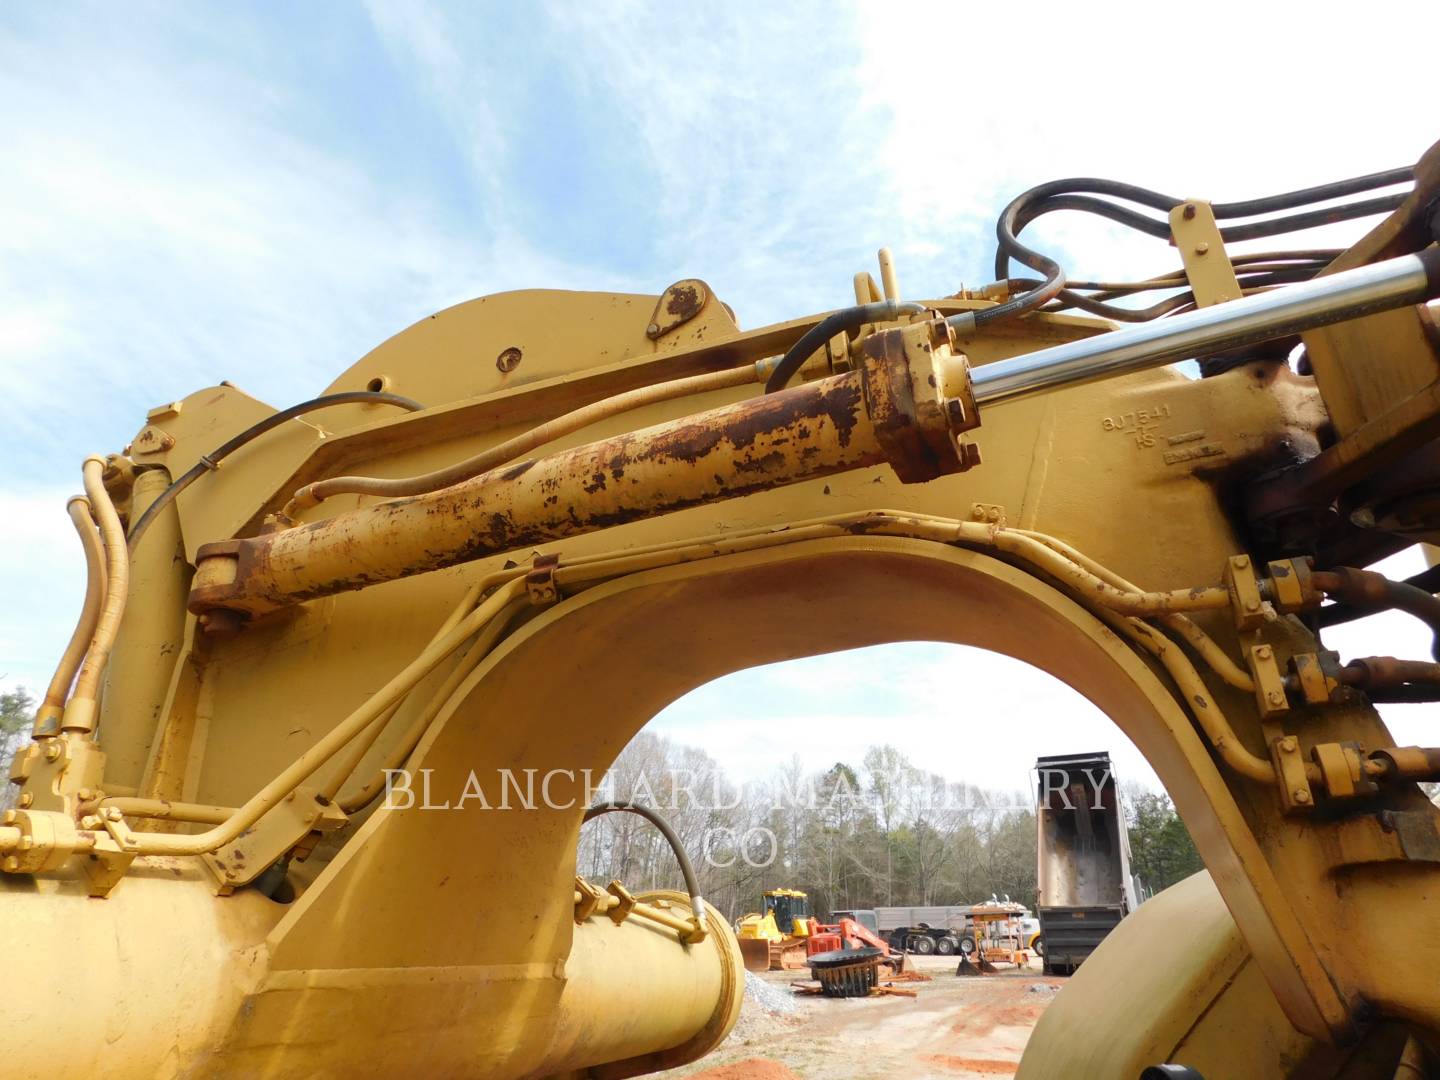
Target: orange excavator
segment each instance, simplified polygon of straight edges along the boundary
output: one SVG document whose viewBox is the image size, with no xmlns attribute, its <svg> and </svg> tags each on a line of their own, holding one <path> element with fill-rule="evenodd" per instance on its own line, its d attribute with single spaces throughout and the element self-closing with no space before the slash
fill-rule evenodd
<svg viewBox="0 0 1440 1080">
<path fill-rule="evenodd" d="M 905 952 L 892 948 L 888 942 L 854 919 L 842 915 L 834 924 L 822 924 L 816 919 L 811 918 L 806 948 L 807 959 L 825 953 L 869 948 L 880 950 L 880 965 L 890 967 L 894 974 L 900 974 L 905 968 Z"/>
</svg>

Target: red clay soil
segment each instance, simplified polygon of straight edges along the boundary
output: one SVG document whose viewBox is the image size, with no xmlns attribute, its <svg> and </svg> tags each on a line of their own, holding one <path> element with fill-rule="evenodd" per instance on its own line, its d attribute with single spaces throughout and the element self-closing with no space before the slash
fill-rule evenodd
<svg viewBox="0 0 1440 1080">
<path fill-rule="evenodd" d="M 961 1072 L 1013 1076 L 1018 1070 L 1018 1062 L 972 1058 L 966 1058 L 949 1055 L 934 1054 L 923 1056 L 920 1060 L 926 1063 Z"/>
<path fill-rule="evenodd" d="M 690 1075 L 689 1080 L 802 1080 L 799 1076 L 787 1067 L 775 1061 L 761 1058 L 752 1058 L 746 1060 L 712 1068 Z"/>
<path fill-rule="evenodd" d="M 1058 986 L 1062 984 L 1061 980 L 1046 978 L 1022 982 L 1016 981 L 1013 985 L 995 984 L 996 991 L 987 1002 L 978 1007 L 967 1007 L 952 1025 L 952 1032 L 978 1037 L 999 1026 L 1033 1026 L 1049 1003 L 1049 995 L 1041 996 L 1027 989 L 1036 981 Z"/>
</svg>

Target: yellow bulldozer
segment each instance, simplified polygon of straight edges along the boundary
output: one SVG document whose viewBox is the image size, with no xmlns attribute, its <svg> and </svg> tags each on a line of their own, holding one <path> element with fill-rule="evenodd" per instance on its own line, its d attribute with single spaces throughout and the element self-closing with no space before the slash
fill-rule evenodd
<svg viewBox="0 0 1440 1080">
<path fill-rule="evenodd" d="M 751 971 L 805 969 L 806 947 L 809 936 L 811 912 L 807 893 L 798 890 L 779 888 L 762 893 L 763 912 L 746 914 L 736 921 L 735 928 L 745 968 Z"/>
<path fill-rule="evenodd" d="M 14 803 L 0 822 L 0 1054 L 12 1077 L 630 1077 L 698 1060 L 727 1037 L 742 1004 L 743 960 L 733 929 L 704 899 L 682 844 L 667 830 L 686 889 L 637 891 L 577 874 L 576 842 L 587 815 L 641 809 L 594 803 L 589 784 L 663 705 L 728 672 L 807 655 L 915 639 L 983 646 L 1051 672 L 1103 709 L 1154 765 L 1210 871 L 1150 900 L 1106 938 L 1043 1015 L 1021 1063 L 1020 1076 L 1130 1078 L 1165 1063 L 1217 1078 L 1389 1076 L 1440 1047 L 1440 813 L 1419 785 L 1440 780 L 1440 747 L 1397 745 L 1375 704 L 1440 699 L 1434 656 L 1337 656 L 1326 631 L 1356 614 L 1395 608 L 1440 630 L 1435 575 L 1393 581 L 1366 567 L 1403 546 L 1440 539 L 1440 249 L 1435 248 L 1440 151 L 1413 166 L 1239 202 L 1212 202 L 1093 177 L 1061 180 L 1018 194 L 999 215 L 994 283 L 912 298 L 886 253 L 836 309 L 747 330 L 704 280 L 686 278 L 653 295 L 533 290 L 489 296 L 427 316 L 359 359 L 314 398 L 279 410 L 224 382 L 149 409 L 128 444 L 85 459 L 69 509 L 89 571 L 84 609 L 9 777 Z M 1059 211 L 1092 214 L 1155 238 L 1156 275 L 1132 282 L 1093 279 L 1034 248 L 1029 223 Z M 1288 233 L 1349 222 L 1349 246 L 1322 250 Z"/>
</svg>

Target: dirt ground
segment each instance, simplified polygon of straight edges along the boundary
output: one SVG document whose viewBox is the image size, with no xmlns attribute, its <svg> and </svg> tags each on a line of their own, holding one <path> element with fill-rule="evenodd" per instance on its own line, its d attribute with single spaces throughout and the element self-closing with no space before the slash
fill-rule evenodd
<svg viewBox="0 0 1440 1080">
<path fill-rule="evenodd" d="M 901 984 L 918 991 L 917 997 L 876 997 L 850 1000 L 793 994 L 789 984 L 807 977 L 807 972 L 774 972 L 747 976 L 745 1003 L 735 1029 L 721 1046 L 701 1062 L 658 1075 L 705 1080 L 858 1080 L 904 1076 L 907 1080 L 989 1078 L 1014 1075 L 1033 1026 L 1066 980 L 1042 975 L 1037 961 L 1025 970 L 1004 969 L 998 974 L 975 978 L 956 978 L 954 957 L 911 957 L 918 971 L 933 976 L 932 981 Z"/>
</svg>

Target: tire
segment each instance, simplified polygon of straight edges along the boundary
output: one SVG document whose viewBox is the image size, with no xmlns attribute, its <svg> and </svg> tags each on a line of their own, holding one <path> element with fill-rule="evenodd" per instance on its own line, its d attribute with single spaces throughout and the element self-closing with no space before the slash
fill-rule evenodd
<svg viewBox="0 0 1440 1080">
<path fill-rule="evenodd" d="M 911 951 L 920 955 L 928 955 L 933 954 L 936 950 L 936 943 L 934 939 L 926 935 L 915 935 L 910 938 L 911 946 Z"/>
<path fill-rule="evenodd" d="M 976 945 L 973 937 L 967 937 L 960 940 L 959 947 L 962 954 L 968 957 L 973 955 L 976 950 Z"/>
<path fill-rule="evenodd" d="M 939 939 L 936 943 L 936 952 L 940 955 L 950 956 L 955 954 L 958 944 L 955 938 L 947 936 Z"/>
<path fill-rule="evenodd" d="M 1042 960 L 1045 954 L 1043 935 L 1037 935 L 1033 941 L 1031 947 Z"/>
</svg>

